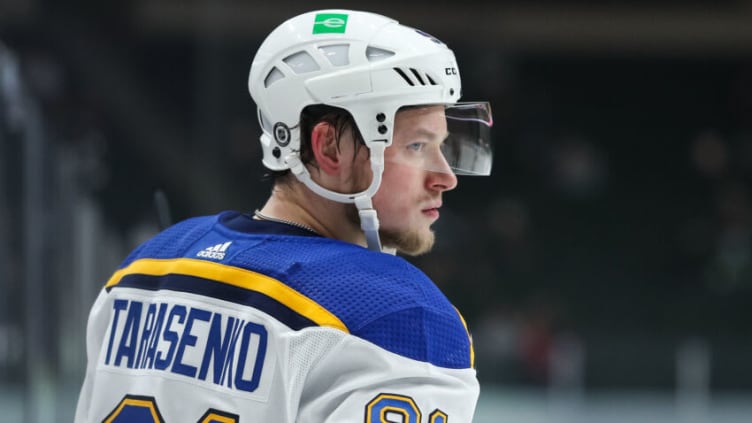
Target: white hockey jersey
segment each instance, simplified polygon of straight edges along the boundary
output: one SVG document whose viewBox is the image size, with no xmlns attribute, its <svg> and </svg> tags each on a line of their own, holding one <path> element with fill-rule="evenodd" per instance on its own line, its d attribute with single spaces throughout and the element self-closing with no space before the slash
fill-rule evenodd
<svg viewBox="0 0 752 423">
<path fill-rule="evenodd" d="M 316 235 L 305 230 L 274 222 L 258 221 L 237 212 L 225 212 L 218 215 L 187 220 L 166 230 L 134 251 L 108 281 L 91 310 L 87 331 L 88 366 L 77 409 L 75 422 L 176 422 L 228 423 L 233 422 L 326 423 L 343 422 L 459 423 L 471 421 L 479 392 L 470 337 L 459 313 L 424 274 L 402 259 Z"/>
</svg>

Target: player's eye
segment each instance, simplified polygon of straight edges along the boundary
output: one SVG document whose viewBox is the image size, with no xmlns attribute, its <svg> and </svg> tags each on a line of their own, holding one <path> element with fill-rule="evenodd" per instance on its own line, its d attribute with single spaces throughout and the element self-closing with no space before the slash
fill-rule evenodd
<svg viewBox="0 0 752 423">
<path fill-rule="evenodd" d="M 413 151 L 418 152 L 422 151 L 425 147 L 426 144 L 422 142 L 415 142 L 407 145 L 407 149 Z"/>
</svg>

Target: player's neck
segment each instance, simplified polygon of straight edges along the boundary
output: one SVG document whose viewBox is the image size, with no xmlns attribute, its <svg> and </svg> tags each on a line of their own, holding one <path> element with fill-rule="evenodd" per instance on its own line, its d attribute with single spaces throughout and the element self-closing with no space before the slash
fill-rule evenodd
<svg viewBox="0 0 752 423">
<path fill-rule="evenodd" d="M 260 211 L 265 216 L 297 223 L 311 228 L 319 235 L 365 246 L 365 239 L 357 221 L 353 222 L 353 216 L 357 216 L 354 206 L 350 204 L 342 204 L 320 197 L 298 182 L 291 184 L 284 184 L 275 186 L 270 197 Z"/>
</svg>

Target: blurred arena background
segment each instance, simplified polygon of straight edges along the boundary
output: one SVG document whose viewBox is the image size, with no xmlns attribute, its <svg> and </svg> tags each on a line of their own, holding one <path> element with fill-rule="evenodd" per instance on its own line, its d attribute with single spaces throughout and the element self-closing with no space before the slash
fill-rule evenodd
<svg viewBox="0 0 752 423">
<path fill-rule="evenodd" d="M 229 209 L 250 210 L 260 206 L 271 186 L 263 180 L 255 108 L 246 90 L 247 70 L 265 34 L 286 18 L 309 9 L 337 6 L 379 12 L 437 35 L 454 49 L 462 69 L 465 99 L 490 99 L 495 110 L 495 165 L 492 178 L 461 178 L 460 189 L 447 195 L 435 253 L 413 260 L 430 274 L 464 313 L 474 333 L 482 395 L 475 422 L 748 422 L 752 417 L 752 28 L 752 1 L 653 0 L 565 1 L 363 1 L 333 2 L 212 0 L 57 1 L 49 0 L 0 0 L 0 422 L 71 422 L 85 363 L 84 333 L 88 310 L 101 285 L 129 250 L 159 229 L 154 193 L 165 193 L 172 220 Z"/>
</svg>

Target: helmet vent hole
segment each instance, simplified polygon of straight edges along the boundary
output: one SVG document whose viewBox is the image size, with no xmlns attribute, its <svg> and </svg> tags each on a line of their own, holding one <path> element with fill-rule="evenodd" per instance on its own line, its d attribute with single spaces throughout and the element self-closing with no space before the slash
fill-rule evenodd
<svg viewBox="0 0 752 423">
<path fill-rule="evenodd" d="M 344 66 L 349 64 L 349 44 L 337 44 L 333 45 L 323 46 L 319 48 L 319 49 L 329 61 L 333 66 Z"/>
<path fill-rule="evenodd" d="M 399 68 L 393 68 L 410 86 L 414 86 L 415 84 L 403 70 Z"/>
<path fill-rule="evenodd" d="M 416 69 L 412 68 L 410 68 L 410 70 L 413 74 L 417 80 L 421 85 L 426 85 L 426 84 L 420 74 Z"/>
<path fill-rule="evenodd" d="M 267 88 L 275 82 L 284 78 L 284 74 L 275 67 L 268 73 L 264 81 L 265 88 Z"/>
<path fill-rule="evenodd" d="M 369 62 L 373 62 L 385 59 L 390 57 L 394 55 L 395 53 L 389 50 L 369 46 L 366 50 L 366 56 Z"/>
<path fill-rule="evenodd" d="M 404 69 L 395 67 L 394 70 L 411 86 L 427 86 L 429 85 L 434 86 L 438 85 L 434 79 L 430 77 L 430 75 L 419 70 L 414 68 L 408 68 Z"/>
<path fill-rule="evenodd" d="M 300 74 L 312 72 L 316 71 L 320 69 L 319 65 L 316 62 L 308 53 L 304 51 L 300 51 L 289 56 L 283 59 L 283 60 L 296 74 Z"/>
</svg>

